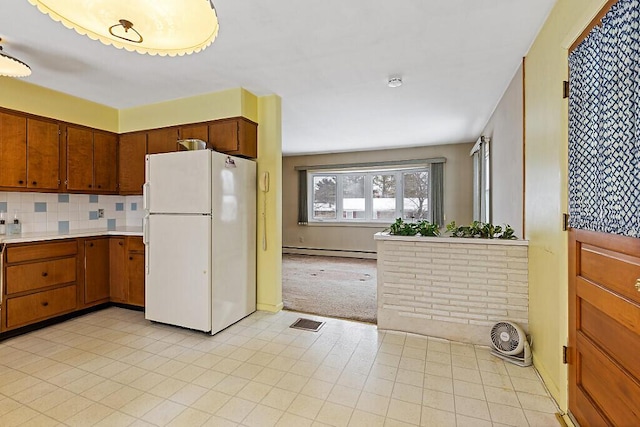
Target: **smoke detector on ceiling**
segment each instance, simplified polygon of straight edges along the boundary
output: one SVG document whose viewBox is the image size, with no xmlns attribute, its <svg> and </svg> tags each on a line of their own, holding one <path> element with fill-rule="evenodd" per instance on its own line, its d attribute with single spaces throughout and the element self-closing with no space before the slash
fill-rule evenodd
<svg viewBox="0 0 640 427">
<path fill-rule="evenodd" d="M 390 77 L 388 80 L 388 86 L 392 88 L 400 87 L 401 86 L 403 82 L 401 77 Z"/>
</svg>

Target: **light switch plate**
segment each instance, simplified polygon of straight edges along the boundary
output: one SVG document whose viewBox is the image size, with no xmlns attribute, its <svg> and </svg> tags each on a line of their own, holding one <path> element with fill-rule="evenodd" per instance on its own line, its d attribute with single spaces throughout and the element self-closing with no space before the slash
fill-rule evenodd
<svg viewBox="0 0 640 427">
<path fill-rule="evenodd" d="M 104 209 L 98 209 L 98 218 L 104 218 Z"/>
</svg>

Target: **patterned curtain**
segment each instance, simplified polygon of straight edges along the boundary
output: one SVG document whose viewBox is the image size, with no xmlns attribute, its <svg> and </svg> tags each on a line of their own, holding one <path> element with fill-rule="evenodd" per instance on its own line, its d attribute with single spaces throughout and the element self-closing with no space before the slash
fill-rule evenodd
<svg viewBox="0 0 640 427">
<path fill-rule="evenodd" d="M 603 19 L 601 27 L 595 27 L 588 36 L 569 56 L 570 91 L 569 108 L 569 192 L 570 226 L 575 228 L 640 237 L 640 109 L 638 105 L 640 101 L 640 0 L 620 0 Z"/>
</svg>

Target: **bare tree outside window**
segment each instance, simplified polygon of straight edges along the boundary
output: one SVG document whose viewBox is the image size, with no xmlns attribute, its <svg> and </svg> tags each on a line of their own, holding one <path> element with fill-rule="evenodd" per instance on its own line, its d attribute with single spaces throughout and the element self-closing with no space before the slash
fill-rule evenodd
<svg viewBox="0 0 640 427">
<path fill-rule="evenodd" d="M 404 199 L 403 213 L 404 219 L 430 220 L 429 207 L 429 175 L 428 171 L 418 171 L 416 172 L 403 173 L 404 187 L 403 201 Z"/>
</svg>

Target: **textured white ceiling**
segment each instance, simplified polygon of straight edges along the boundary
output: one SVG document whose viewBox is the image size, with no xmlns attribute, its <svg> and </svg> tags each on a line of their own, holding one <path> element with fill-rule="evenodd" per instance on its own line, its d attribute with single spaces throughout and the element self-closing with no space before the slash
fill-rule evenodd
<svg viewBox="0 0 640 427">
<path fill-rule="evenodd" d="M 395 2 L 375 0 L 327 0 L 321 1 L 279 0 L 215 0 L 221 28 L 218 39 L 202 53 L 181 57 L 155 57 L 119 50 L 79 35 L 41 13 L 26 0 L 2 0 L 0 6 L 0 32 L 6 52 L 28 63 L 34 72 L 26 81 L 116 108 L 138 106 L 241 86 L 259 95 L 276 93 L 282 97 L 283 154 L 294 154 L 349 151 L 467 142 L 477 138 L 556 0 L 404 0 Z M 397 89 L 387 88 L 386 81 L 390 75 L 401 75 L 405 84 Z"/>
</svg>

